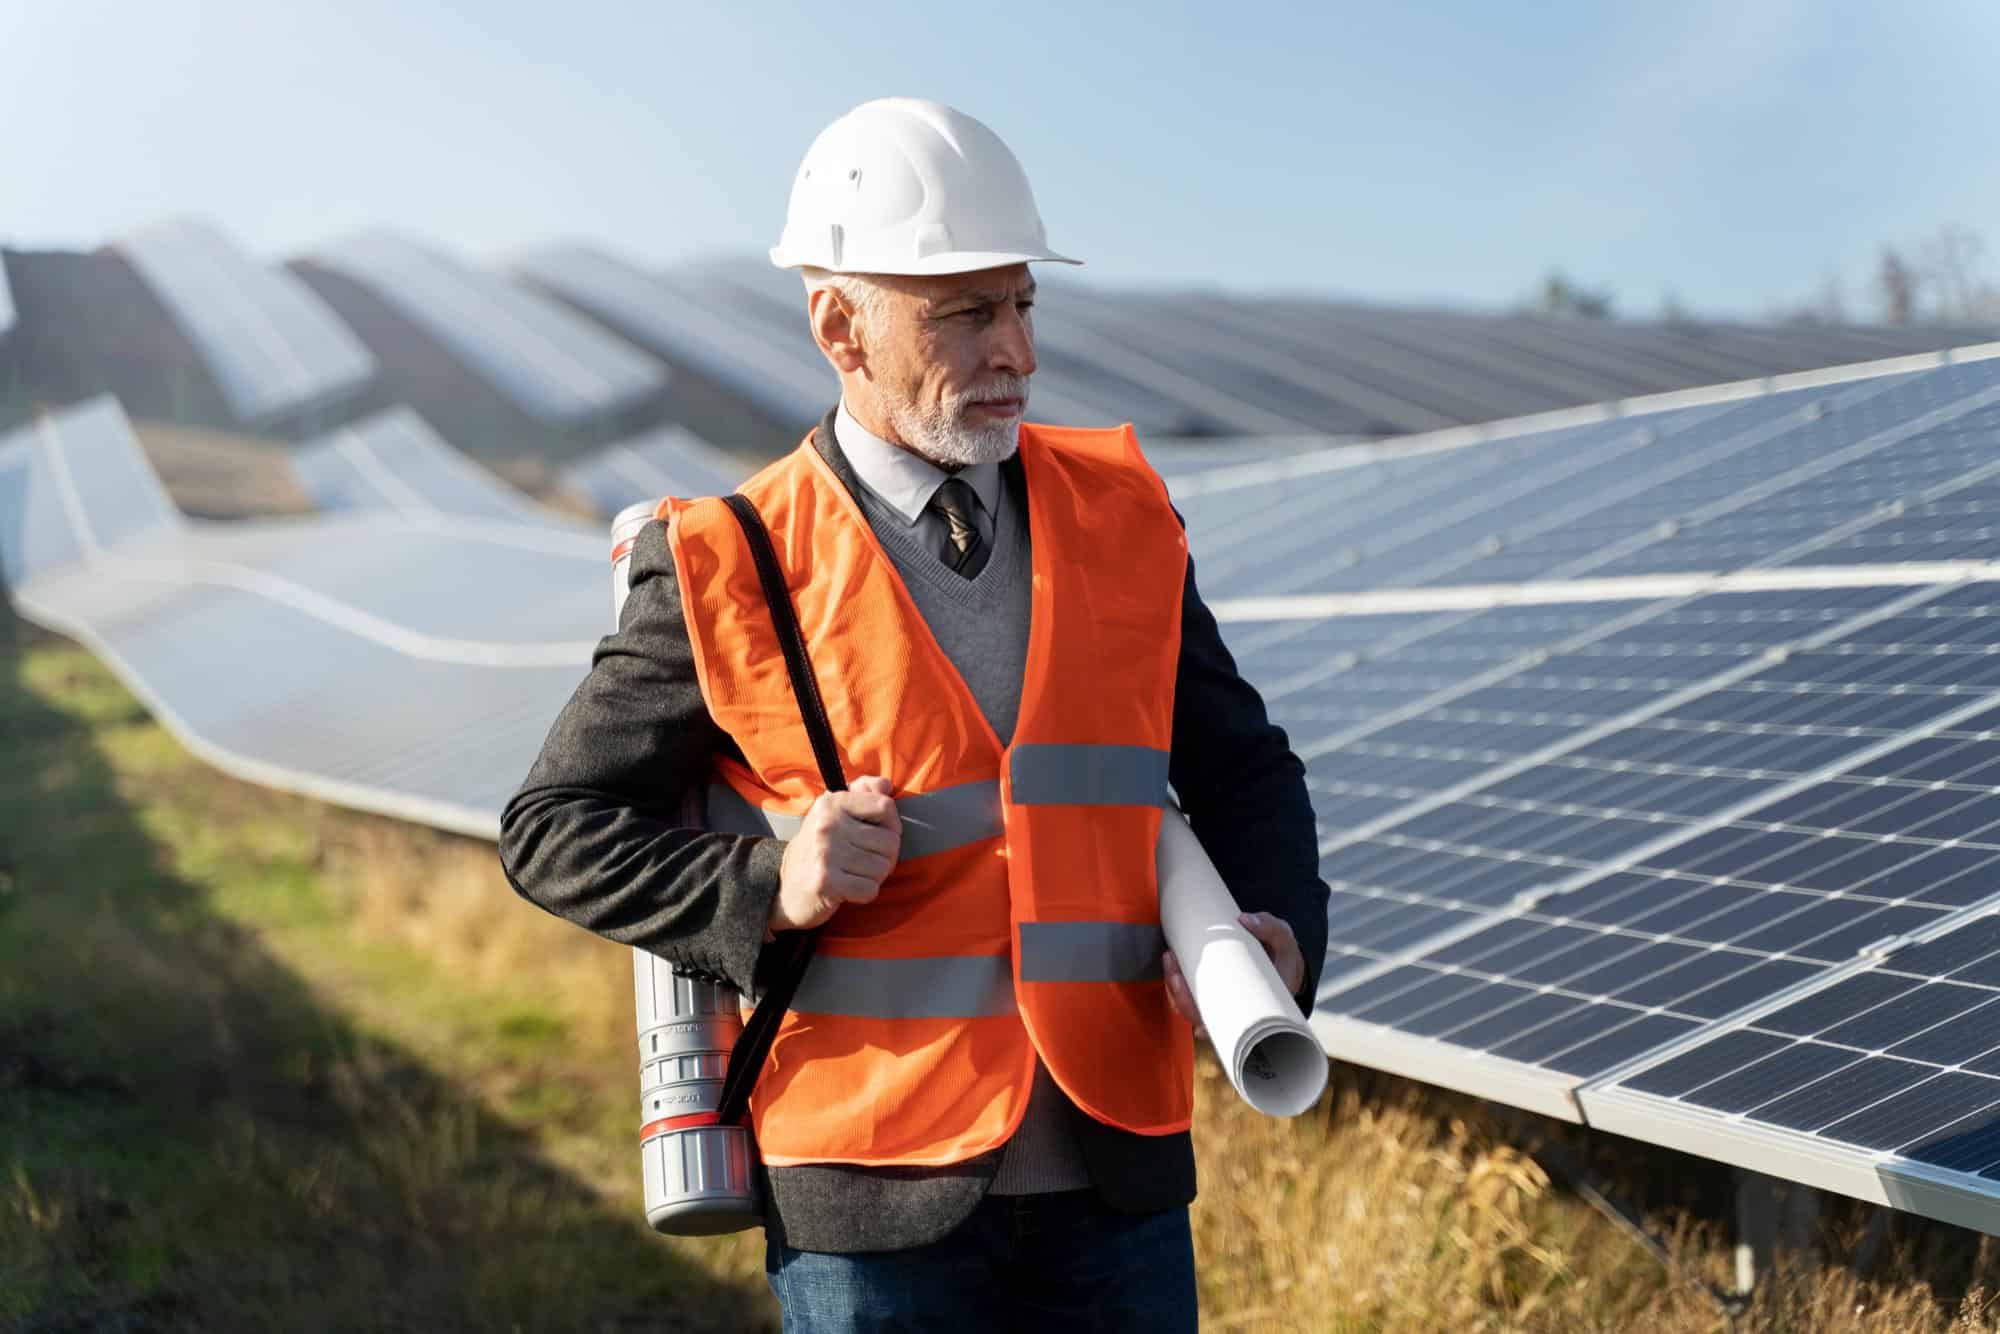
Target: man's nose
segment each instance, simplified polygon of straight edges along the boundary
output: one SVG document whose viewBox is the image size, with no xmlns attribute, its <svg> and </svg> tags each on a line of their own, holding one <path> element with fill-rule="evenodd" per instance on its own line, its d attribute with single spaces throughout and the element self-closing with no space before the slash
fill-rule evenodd
<svg viewBox="0 0 2000 1334">
<path fill-rule="evenodd" d="M 989 369 L 1024 377 L 1034 374 L 1037 365 L 1033 345 L 1032 327 L 1025 312 L 1008 305 L 992 325 L 989 347 Z"/>
</svg>

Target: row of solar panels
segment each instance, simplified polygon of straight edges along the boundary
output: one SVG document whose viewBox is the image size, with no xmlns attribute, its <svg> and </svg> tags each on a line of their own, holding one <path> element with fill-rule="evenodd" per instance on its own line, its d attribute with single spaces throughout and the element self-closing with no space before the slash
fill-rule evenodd
<svg viewBox="0 0 2000 1334">
<path fill-rule="evenodd" d="M 259 263 L 209 225 L 184 219 L 130 235 L 116 247 L 192 344 L 238 420 L 255 425 L 355 398 L 401 353 L 368 344 L 334 309 L 349 284 L 423 333 L 530 419 L 566 428 L 631 412 L 659 399 L 677 369 L 717 386 L 732 405 L 708 410 L 708 421 L 738 424 L 750 441 L 802 429 L 823 413 L 834 383 L 804 328 L 797 278 L 752 261 L 722 261 L 651 273 L 584 246 L 548 247 L 520 259 L 517 283 L 400 236 L 369 232 L 323 248 L 289 267 Z M 1038 333 L 1037 416 L 1083 425 L 1132 421 L 1148 434 L 1369 436 L 1393 434 L 1969 341 L 1965 331 L 1623 324 L 1383 310 L 1315 301 L 1105 293 L 1053 276 Z M 0 316 L 10 308 L 0 263 Z"/>
<path fill-rule="evenodd" d="M 487 837 L 496 833 L 497 813 L 560 704 L 580 678 L 609 612 L 604 539 L 537 523 L 466 520 L 360 492 L 351 512 L 217 523 L 185 519 L 173 508 L 115 402 L 99 399 L 0 439 L 0 554 L 15 605 L 27 617 L 91 645 L 192 750 L 244 778 Z"/>
<path fill-rule="evenodd" d="M 1654 325 L 1391 310 L 1316 300 L 1103 292 L 1044 271 L 1034 394 L 1037 418 L 1081 426 L 1132 422 L 1146 435 L 1315 435 L 1351 438 L 1398 435 L 1594 402 L 1944 347 L 1994 336 L 1996 331 L 1766 328 L 1719 325 Z M 710 373 L 733 377 L 740 392 L 793 419 L 807 406 L 761 386 L 790 383 L 819 371 L 819 356 L 799 325 L 797 277 L 751 259 L 714 261 L 647 276 L 587 248 L 561 247 L 530 253 L 519 266 L 531 280 L 616 324 L 641 321 L 670 357 L 692 352 L 707 327 L 726 326 L 732 335 L 726 355 Z"/>
<path fill-rule="evenodd" d="M 0 437 L 0 570 L 22 614 L 92 645 L 194 750 L 241 777 L 490 837 L 499 809 L 585 665 L 608 616 L 606 544 L 599 526 L 573 524 L 534 505 L 445 444 L 412 414 L 399 410 L 333 434 L 298 453 L 294 466 L 323 513 L 222 523 L 188 520 L 175 509 L 116 402 L 105 398 Z M 580 469 L 616 467 L 629 483 L 605 483 L 608 508 L 672 490 L 695 495 L 700 467 L 725 491 L 742 473 L 739 464 L 675 437 L 634 441 Z"/>
<path fill-rule="evenodd" d="M 1179 489 L 1206 585 L 1233 619 L 1231 642 L 1307 761 L 1331 889 L 1331 955 L 1315 1024 L 1335 1055 L 1993 1231 L 2000 1219 L 2000 1009 L 2000 820 L 2000 470 L 2000 348 L 1981 348 L 1944 367 L 1887 366 L 1872 376 L 1519 435 L 1474 449 L 1404 453 L 1355 466 L 1312 457 L 1206 475 Z"/>
<path fill-rule="evenodd" d="M 1390 450 L 1294 453 L 1182 472 L 1170 479 L 1206 588 L 1234 650 L 1306 762 L 1333 899 L 1317 1029 L 1331 1054 L 1995 1232 L 2000 1225 L 2000 976 L 2000 494 L 2000 346 L 1418 440 Z M 602 540 L 541 519 L 438 514 L 439 468 L 358 495 L 377 512 L 217 527 L 172 516 L 113 408 L 99 407 L 0 442 L 0 551 L 24 611 L 95 644 L 196 747 L 239 773 L 484 834 L 583 665 L 604 616 Z"/>
</svg>

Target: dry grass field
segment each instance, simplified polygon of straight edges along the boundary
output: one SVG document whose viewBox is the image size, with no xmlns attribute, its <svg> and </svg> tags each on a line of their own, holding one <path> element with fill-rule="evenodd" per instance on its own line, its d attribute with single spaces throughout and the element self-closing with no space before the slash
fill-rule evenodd
<svg viewBox="0 0 2000 1334">
<path fill-rule="evenodd" d="M 189 758 L 86 653 L 30 631 L 0 673 L 0 1330 L 755 1330 L 775 1327 L 756 1236 L 672 1242 L 646 1230 L 638 1210 L 628 955 L 515 900 L 486 846 L 235 783 Z M 1968 1331 L 1999 1328 L 2000 1248 L 1966 1232 L 1902 1218 L 1866 1278 L 1847 1267 L 1867 1211 L 1829 1203 L 1823 1266 L 1780 1274 L 1733 1323 L 1692 1282 L 1676 1281 L 1523 1152 L 1535 1134 L 1554 1135 L 1643 1208 L 1687 1275 L 1721 1282 L 1728 1257 L 1726 1173 L 1687 1158 L 1502 1114 L 1476 1101 L 1339 1065 L 1319 1107 L 1285 1123 L 1249 1114 L 1205 1061 L 1199 1091 L 1200 1198 L 1195 1209 L 1204 1329 L 1239 1331 L 1635 1330 Z"/>
</svg>

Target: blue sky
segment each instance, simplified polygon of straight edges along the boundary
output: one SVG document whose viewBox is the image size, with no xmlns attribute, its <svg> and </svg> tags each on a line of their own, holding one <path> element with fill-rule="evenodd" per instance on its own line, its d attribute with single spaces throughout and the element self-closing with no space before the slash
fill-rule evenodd
<svg viewBox="0 0 2000 1334">
<path fill-rule="evenodd" d="M 1873 314 L 1871 279 L 1882 242 L 1912 244 L 1951 221 L 1975 227 L 2000 251 L 2000 5 L 1987 0 L 1887 5 L 1824 0 L 1685 0 L 1672 4 L 1061 4 L 664 3 L 370 0 L 30 1 L 0 7 L 0 244 L 89 247 L 167 213 L 205 214 L 263 255 L 292 256 L 359 225 L 390 224 L 492 259 L 540 241 L 581 235 L 649 263 L 770 244 L 798 158 L 822 124 L 867 97 L 901 92 L 954 102 L 999 130 L 1029 169 L 1054 245 L 1089 262 L 1083 276 L 1102 281 L 1499 305 L 1521 299 L 1552 266 L 1614 291 L 1621 313 L 1653 315 L 1669 291 L 1695 312 L 1756 315 L 1838 279 L 1856 316 Z"/>
</svg>

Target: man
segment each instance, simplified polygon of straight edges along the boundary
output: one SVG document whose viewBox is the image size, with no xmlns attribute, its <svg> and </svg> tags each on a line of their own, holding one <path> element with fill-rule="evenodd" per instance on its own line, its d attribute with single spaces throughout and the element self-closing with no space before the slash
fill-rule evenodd
<svg viewBox="0 0 2000 1334">
<path fill-rule="evenodd" d="M 1152 851 L 1169 785 L 1304 1012 L 1325 953 L 1325 903 L 1302 767 L 1236 668 L 1197 592 L 1176 514 L 1125 432 L 1022 426 L 1035 362 L 1031 262 L 1056 261 L 1024 175 L 1008 149 L 981 123 L 937 103 L 888 98 L 861 106 L 822 132 L 801 165 L 775 264 L 804 271 L 810 331 L 841 380 L 841 400 L 801 447 L 742 487 L 771 529 L 851 788 L 824 792 L 745 540 L 720 501 L 692 501 L 637 536 L 625 611 L 503 818 L 501 856 L 519 893 L 593 931 L 656 953 L 685 973 L 752 990 L 765 943 L 822 924 L 824 937 L 761 1075 L 752 1114 L 767 1174 L 768 1274 L 790 1330 L 1193 1329 L 1192 998 L 1159 933 Z M 717 827 L 794 828 L 793 837 L 687 830 L 675 813 L 704 790 Z"/>
</svg>

